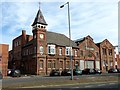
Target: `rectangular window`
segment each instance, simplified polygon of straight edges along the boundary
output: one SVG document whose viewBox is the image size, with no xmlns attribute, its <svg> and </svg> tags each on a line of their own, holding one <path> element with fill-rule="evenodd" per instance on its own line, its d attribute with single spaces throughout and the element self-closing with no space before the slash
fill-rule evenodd
<svg viewBox="0 0 120 90">
<path fill-rule="evenodd" d="M 96 57 L 98 58 L 99 57 L 99 53 L 97 51 L 96 53 Z"/>
<path fill-rule="evenodd" d="M 56 66 L 55 61 L 52 62 L 53 68 L 55 68 L 55 64 Z"/>
<path fill-rule="evenodd" d="M 75 56 L 77 56 L 77 50 L 75 50 Z"/>
<path fill-rule="evenodd" d="M 70 51 L 71 51 L 71 55 L 73 55 L 72 51 L 72 47 L 66 47 L 66 54 L 67 56 L 70 55 Z"/>
<path fill-rule="evenodd" d="M 52 68 L 52 61 L 50 59 L 48 62 L 48 68 Z"/>
<path fill-rule="evenodd" d="M 102 48 L 103 55 L 107 55 L 107 53 L 106 48 Z"/>
<path fill-rule="evenodd" d="M 110 62 L 110 68 L 113 68 L 113 62 Z"/>
<path fill-rule="evenodd" d="M 63 68 L 63 61 L 60 61 L 60 68 Z"/>
<path fill-rule="evenodd" d="M 109 49 L 109 55 L 112 56 L 112 49 Z"/>
<path fill-rule="evenodd" d="M 53 60 L 49 60 L 48 63 L 48 68 L 55 68 L 56 66 L 55 60 L 51 61 Z"/>
<path fill-rule="evenodd" d="M 70 48 L 68 46 L 66 49 L 66 55 L 70 55 Z"/>
<path fill-rule="evenodd" d="M 62 55 L 62 48 L 60 48 L 59 51 L 59 55 Z"/>
<path fill-rule="evenodd" d="M 55 54 L 55 45 L 48 45 L 48 54 Z"/>
<path fill-rule="evenodd" d="M 21 45 L 21 41 L 19 41 L 19 45 Z"/>
<path fill-rule="evenodd" d="M 66 68 L 70 68 L 70 62 L 68 61 L 66 61 Z"/>
<path fill-rule="evenodd" d="M 43 60 L 40 60 L 40 69 L 44 69 L 42 68 L 44 67 Z"/>
<path fill-rule="evenodd" d="M 34 53 L 36 53 L 36 45 L 34 48 Z"/>
</svg>

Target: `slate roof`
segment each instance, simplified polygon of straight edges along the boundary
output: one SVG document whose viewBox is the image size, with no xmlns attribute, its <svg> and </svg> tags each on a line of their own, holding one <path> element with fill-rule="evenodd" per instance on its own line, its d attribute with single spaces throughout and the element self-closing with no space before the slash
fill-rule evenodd
<svg viewBox="0 0 120 90">
<path fill-rule="evenodd" d="M 47 31 L 46 34 L 46 38 L 47 44 L 54 44 L 60 46 L 69 46 L 69 38 L 67 37 L 63 34 L 55 33 L 56 32 L 51 32 Z M 77 48 L 78 48 L 77 44 L 73 41 L 71 40 L 70 39 L 70 43 L 72 47 Z M 34 40 L 32 40 L 28 42 L 22 47 L 25 47 L 33 44 L 34 42 Z"/>
<path fill-rule="evenodd" d="M 36 16 L 34 21 L 32 25 L 33 26 L 38 23 L 39 24 L 47 25 L 47 23 L 46 22 L 40 9 L 39 9 Z"/>
<path fill-rule="evenodd" d="M 67 37 L 63 34 L 56 33 L 47 31 L 46 33 L 47 41 L 48 44 L 55 44 L 61 46 L 69 46 L 69 38 Z M 72 47 L 74 47 L 78 48 L 77 44 L 73 41 L 71 40 L 70 39 L 70 43 Z"/>
<path fill-rule="evenodd" d="M 34 42 L 34 40 L 32 40 L 28 42 L 22 47 L 26 47 L 33 44 Z"/>
<path fill-rule="evenodd" d="M 75 40 L 75 43 L 81 43 L 85 40 L 85 36 L 84 38 L 82 38 Z"/>
</svg>

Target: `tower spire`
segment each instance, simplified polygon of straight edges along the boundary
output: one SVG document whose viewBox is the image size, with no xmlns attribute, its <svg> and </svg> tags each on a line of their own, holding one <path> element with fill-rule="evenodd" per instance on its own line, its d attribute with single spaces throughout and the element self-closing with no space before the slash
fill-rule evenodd
<svg viewBox="0 0 120 90">
<path fill-rule="evenodd" d="M 42 13 L 40 9 L 40 5 L 41 3 L 39 1 L 39 9 L 36 16 L 34 21 L 32 25 L 33 26 L 37 24 L 47 25 L 47 24 Z"/>
<path fill-rule="evenodd" d="M 39 9 L 40 11 L 40 6 L 41 2 L 39 2 Z"/>
</svg>

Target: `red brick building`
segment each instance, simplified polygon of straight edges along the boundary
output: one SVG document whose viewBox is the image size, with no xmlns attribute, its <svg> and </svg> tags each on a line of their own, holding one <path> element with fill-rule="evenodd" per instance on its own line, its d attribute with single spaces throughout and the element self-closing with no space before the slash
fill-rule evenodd
<svg viewBox="0 0 120 90">
<path fill-rule="evenodd" d="M 106 39 L 101 42 L 97 44 L 99 48 L 100 56 L 100 58 L 101 62 L 100 60 L 101 64 L 100 62 L 101 66 L 101 71 L 102 69 L 104 73 L 105 72 L 109 70 L 111 68 L 115 68 L 115 58 L 114 54 L 115 56 L 114 50 L 114 46 Z"/>
<path fill-rule="evenodd" d="M 79 48 L 80 54 L 80 59 L 79 57 L 80 61 L 80 69 L 89 68 L 99 68 L 100 70 L 100 57 L 99 59 L 100 56 L 99 51 L 99 47 L 94 43 L 93 39 L 89 36 L 88 36 L 86 37 L 85 37 L 81 39 L 79 39 L 75 41 L 77 44 Z"/>
<path fill-rule="evenodd" d="M 2 72 L 3 77 L 6 76 L 7 76 L 8 64 L 8 53 L 9 45 L 5 44 L 0 44 L 0 72 Z"/>
<path fill-rule="evenodd" d="M 115 56 L 115 66 L 116 68 L 120 68 L 120 53 L 118 51 L 118 46 L 114 46 Z"/>
<path fill-rule="evenodd" d="M 70 39 L 63 34 L 56 33 L 54 32 L 50 32 L 46 30 L 47 24 L 40 9 L 39 9 L 34 21 L 32 25 L 32 31 L 33 35 L 27 35 L 25 30 L 22 30 L 22 35 L 19 36 L 13 40 L 13 47 L 9 54 L 10 56 L 9 60 L 10 66 L 10 68 L 14 68 L 19 69 L 24 73 L 36 74 L 41 75 L 48 75 L 52 69 L 58 69 L 61 71 L 66 68 L 70 68 L 70 49 L 73 49 L 71 50 L 72 58 L 72 65 L 74 69 L 77 65 L 80 69 L 89 68 L 98 68 L 103 69 L 101 65 L 101 49 L 100 49 L 103 44 L 104 43 L 100 44 L 100 47 L 99 47 L 94 43 L 93 39 L 89 36 L 79 39 L 75 41 L 70 40 Z M 110 43 L 108 45 L 112 47 Z M 113 59 L 115 57 L 112 57 L 112 61 Z M 71 43 L 71 48 L 70 46 Z"/>
</svg>

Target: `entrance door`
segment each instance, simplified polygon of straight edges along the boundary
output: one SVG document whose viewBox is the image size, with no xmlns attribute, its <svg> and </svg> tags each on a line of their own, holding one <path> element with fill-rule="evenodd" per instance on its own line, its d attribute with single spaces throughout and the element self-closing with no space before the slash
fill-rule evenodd
<svg viewBox="0 0 120 90">
<path fill-rule="evenodd" d="M 96 61 L 96 68 L 100 69 L 100 62 L 98 61 Z"/>
</svg>

